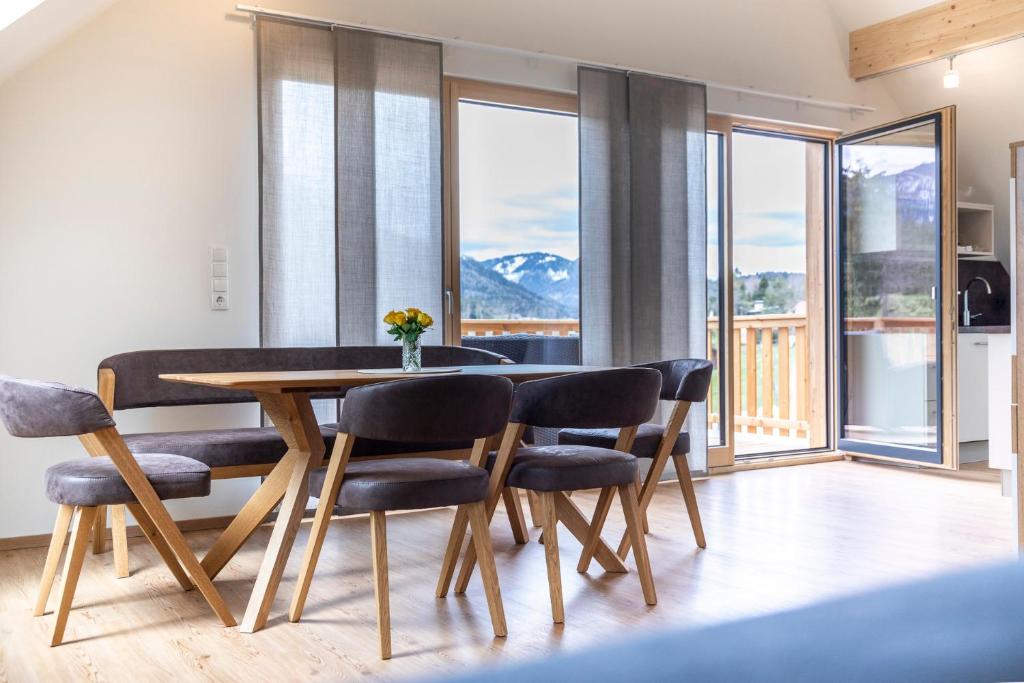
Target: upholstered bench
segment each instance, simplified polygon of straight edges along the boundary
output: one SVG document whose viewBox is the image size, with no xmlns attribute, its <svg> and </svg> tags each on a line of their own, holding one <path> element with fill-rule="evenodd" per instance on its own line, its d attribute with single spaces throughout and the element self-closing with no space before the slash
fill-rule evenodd
<svg viewBox="0 0 1024 683">
<path fill-rule="evenodd" d="M 98 371 L 98 394 L 110 411 L 155 407 L 191 406 L 257 402 L 251 394 L 200 386 L 167 382 L 158 378 L 161 373 L 179 373 L 269 371 L 295 371 L 384 367 L 398 367 L 401 362 L 401 347 L 391 346 L 287 348 L 251 348 L 152 350 L 118 354 L 101 361 Z M 133 453 L 173 453 L 195 459 L 211 468 L 213 480 L 266 475 L 285 454 L 287 447 L 276 428 L 269 426 L 152 433 L 125 434 L 123 439 Z M 475 365 L 498 364 L 508 360 L 497 354 L 477 349 L 427 346 L 423 348 L 423 366 Z M 471 447 L 472 443 L 416 444 L 361 440 L 352 456 L 361 457 L 426 452 L 461 451 Z M 128 569 L 123 509 L 114 509 L 112 516 L 116 570 L 119 576 L 128 576 Z M 107 514 L 102 509 L 97 517 L 97 532 L 94 536 L 94 552 L 103 552 Z M 324 424 L 321 429 L 329 454 L 335 438 L 336 424 Z M 342 399 L 345 392 L 333 392 L 315 398 Z M 105 455 L 98 450 L 92 455 Z"/>
</svg>

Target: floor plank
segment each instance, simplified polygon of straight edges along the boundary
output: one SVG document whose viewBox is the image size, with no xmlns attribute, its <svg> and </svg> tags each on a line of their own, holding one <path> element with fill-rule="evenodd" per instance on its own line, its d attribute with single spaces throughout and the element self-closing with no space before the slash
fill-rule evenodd
<svg viewBox="0 0 1024 683">
<path fill-rule="evenodd" d="M 631 556 L 629 575 L 604 574 L 595 562 L 586 576 L 574 570 L 581 546 L 567 533 L 559 535 L 566 625 L 551 624 L 543 550 L 532 527 L 530 544 L 517 547 L 500 511 L 492 527 L 509 632 L 508 639 L 494 639 L 479 575 L 474 577 L 466 597 L 433 598 L 434 588 L 453 512 L 444 510 L 388 516 L 393 660 L 378 660 L 368 517 L 333 520 L 301 623 L 288 624 L 286 613 L 310 523 L 303 524 L 266 630 L 250 635 L 221 627 L 196 591 L 184 594 L 151 547 L 132 538 L 132 578 L 116 579 L 110 554 L 87 555 L 63 647 L 48 648 L 53 615 L 30 616 L 46 549 L 0 552 L 0 680 L 81 679 L 128 681 L 255 680 L 312 680 L 399 679 L 575 649 L 632 634 L 672 625 L 699 626 L 792 607 L 831 597 L 1013 557 L 1012 506 L 993 481 L 872 464 L 843 461 L 741 472 L 695 482 L 709 547 L 696 549 L 676 483 L 660 485 L 650 509 L 652 533 L 647 539 L 660 603 L 654 608 L 645 606 Z M 264 526 L 218 577 L 217 585 L 234 613 L 243 612 L 271 529 Z M 604 538 L 615 541 L 625 527 L 617 501 L 608 516 Z M 186 533 L 189 543 L 199 551 L 210 547 L 217 531 Z M 589 515 L 597 494 L 574 497 Z"/>
</svg>

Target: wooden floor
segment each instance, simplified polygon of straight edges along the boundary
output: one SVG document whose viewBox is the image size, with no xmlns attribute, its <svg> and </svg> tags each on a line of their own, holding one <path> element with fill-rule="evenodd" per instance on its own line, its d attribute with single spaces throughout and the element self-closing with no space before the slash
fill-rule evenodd
<svg viewBox="0 0 1024 683">
<path fill-rule="evenodd" d="M 515 546 L 501 513 L 492 525 L 509 629 L 508 639 L 494 639 L 478 577 L 465 597 L 433 598 L 433 589 L 452 512 L 441 510 L 388 517 L 394 659 L 382 663 L 377 656 L 368 520 L 364 517 L 333 521 L 301 624 L 288 623 L 285 615 L 301 553 L 293 555 L 267 629 L 251 636 L 221 627 L 197 592 L 183 593 L 149 546 L 135 541 L 131 549 L 133 576 L 116 580 L 109 555 L 88 556 L 62 647 L 48 648 L 52 614 L 33 619 L 31 609 L 45 550 L 6 551 L 0 557 L 0 680 L 176 681 L 341 680 L 423 677 L 613 642 L 670 625 L 698 626 L 789 608 L 836 596 L 1013 557 L 1011 504 L 992 481 L 869 464 L 844 461 L 721 475 L 696 484 L 708 540 L 706 551 L 695 549 L 676 483 L 663 483 L 652 502 L 649 544 L 659 598 L 657 607 L 645 607 L 636 573 L 606 576 L 595 563 L 587 576 L 574 572 L 580 546 L 565 532 L 560 537 L 567 624 L 555 627 L 550 621 L 542 545 Z M 270 529 L 264 527 L 216 580 L 236 616 L 243 612 Z M 617 503 L 609 515 L 605 536 L 614 545 L 624 525 Z M 211 545 L 215 532 L 189 533 L 189 542 L 199 551 Z M 305 523 L 296 547 L 304 547 L 309 525 Z M 595 496 L 581 495 L 577 499 L 588 509 Z"/>
</svg>

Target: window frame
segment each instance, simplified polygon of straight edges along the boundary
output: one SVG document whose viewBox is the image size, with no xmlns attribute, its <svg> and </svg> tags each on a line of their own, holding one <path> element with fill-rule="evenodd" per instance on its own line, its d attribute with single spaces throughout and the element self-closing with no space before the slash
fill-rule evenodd
<svg viewBox="0 0 1024 683">
<path fill-rule="evenodd" d="M 724 143 L 723 165 L 724 179 L 724 227 L 721 231 L 720 264 L 723 274 L 733 272 L 733 132 L 758 133 L 800 139 L 825 145 L 825 186 L 827 190 L 824 202 L 823 260 L 826 308 L 823 321 L 826 332 L 825 347 L 826 358 L 835 358 L 835 339 L 831 332 L 834 312 L 832 304 L 836 293 L 834 244 L 835 216 L 835 203 L 830 193 L 834 173 L 835 141 L 841 134 L 838 130 L 827 129 L 733 115 L 708 112 L 706 131 L 722 135 Z M 720 308 L 724 318 L 720 324 L 720 334 L 725 343 L 720 342 L 720 376 L 726 376 L 720 394 L 721 421 L 725 426 L 725 444 L 708 447 L 708 472 L 721 473 L 737 469 L 761 467 L 779 463 L 835 458 L 835 408 L 837 404 L 835 363 L 828 362 L 825 372 L 828 386 L 824 393 L 826 398 L 825 421 L 826 445 L 821 447 L 773 453 L 744 458 L 737 464 L 735 448 L 733 405 L 734 370 L 733 277 L 723 275 L 724 291 L 720 299 Z"/>
<path fill-rule="evenodd" d="M 578 116 L 578 98 L 576 94 L 446 76 L 442 82 L 443 158 L 443 285 L 444 292 L 443 337 L 445 345 L 461 345 L 461 289 L 460 254 L 458 105 L 461 100 L 534 110 L 555 112 Z"/>
</svg>

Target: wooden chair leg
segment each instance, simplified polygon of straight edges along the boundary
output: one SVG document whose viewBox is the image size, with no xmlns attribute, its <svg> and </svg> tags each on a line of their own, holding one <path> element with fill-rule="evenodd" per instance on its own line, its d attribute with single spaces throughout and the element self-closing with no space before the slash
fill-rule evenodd
<svg viewBox="0 0 1024 683">
<path fill-rule="evenodd" d="M 511 528 L 516 545 L 526 544 L 529 540 L 528 532 L 520 497 L 517 490 L 505 487 L 502 492 L 502 498 L 508 515 Z"/>
<path fill-rule="evenodd" d="M 381 659 L 391 659 L 391 645 L 387 550 L 385 513 L 381 511 L 371 511 L 370 515 L 371 525 L 371 540 L 373 560 L 374 584 L 377 607 L 377 621 Z"/>
<path fill-rule="evenodd" d="M 459 557 L 461 553 L 469 521 L 467 512 L 464 506 L 458 506 L 442 564 L 441 570 L 435 592 L 436 597 L 441 598 L 446 597 L 457 566 Z"/>
<path fill-rule="evenodd" d="M 644 531 L 649 534 L 649 527 L 646 523 L 647 519 L 646 513 L 658 484 L 670 457 L 666 448 L 658 453 L 652 461 L 638 495 L 639 508 L 645 521 Z M 616 555 L 623 560 L 627 557 L 631 546 L 630 536 L 627 529 L 621 537 L 619 545 L 616 551 Z"/>
<path fill-rule="evenodd" d="M 65 565 L 63 585 L 51 642 L 51 647 L 61 644 L 72 602 L 84 560 L 90 535 L 97 515 L 97 507 L 79 507 L 71 525 L 71 537 Z"/>
<path fill-rule="evenodd" d="M 98 506 L 92 534 L 92 552 L 94 555 L 104 553 L 106 549 L 105 538 L 106 540 L 107 516 L 107 506 Z"/>
<path fill-rule="evenodd" d="M 650 534 L 650 528 L 646 508 L 641 508 L 640 513 L 643 526 L 643 530 L 645 534 Z M 638 470 L 635 484 L 636 494 L 639 500 L 642 490 L 642 486 L 639 469 Z"/>
<path fill-rule="evenodd" d="M 584 573 L 588 570 L 601 537 L 601 533 L 616 491 L 614 487 L 606 487 L 601 490 L 596 506 L 591 524 L 590 534 L 584 545 L 577 567 L 578 573 Z"/>
<path fill-rule="evenodd" d="M 557 524 L 557 516 L 553 492 L 541 492 L 538 497 L 546 543 L 544 545 L 547 568 L 552 618 L 555 623 L 564 623 L 564 610 L 562 594 L 559 553 L 556 528 Z"/>
<path fill-rule="evenodd" d="M 500 589 L 489 531 L 489 525 L 484 501 L 471 505 L 467 506 L 467 511 L 472 530 L 472 535 L 491 618 L 495 637 L 507 637 L 507 628 Z"/>
<path fill-rule="evenodd" d="M 194 590 L 195 586 L 191 581 L 172 550 L 165 540 L 156 532 L 156 528 L 146 512 L 140 505 L 134 504 L 129 507 L 140 529 L 163 560 L 184 591 Z M 119 505 L 111 509 L 123 508 L 127 506 Z"/>
<path fill-rule="evenodd" d="M 120 578 L 125 578 L 130 575 L 127 534 L 126 509 L 125 505 L 110 506 L 111 516 L 110 525 L 116 575 Z"/>
<path fill-rule="evenodd" d="M 470 579 L 475 568 L 477 559 L 476 554 L 476 547 L 471 535 L 470 542 L 466 548 L 461 567 L 455 583 L 455 595 L 461 595 L 465 594 Z"/>
<path fill-rule="evenodd" d="M 66 505 L 59 505 L 58 513 L 48 550 L 35 607 L 33 613 L 34 617 L 45 614 L 48 600 L 57 571 L 65 542 L 67 538 L 69 527 L 74 510 L 74 506 Z"/>
<path fill-rule="evenodd" d="M 682 493 L 697 545 L 701 548 L 706 548 L 706 541 L 691 475 L 686 455 L 674 455 L 673 460 Z"/>
<path fill-rule="evenodd" d="M 648 605 L 655 605 L 657 601 L 656 593 L 640 517 L 640 513 L 635 488 L 630 484 L 619 486 L 619 493 L 626 521 L 627 529 L 631 537 L 634 555 L 645 600 Z"/>
<path fill-rule="evenodd" d="M 538 528 L 542 527 L 543 522 L 539 507 L 538 494 L 533 491 L 527 491 L 527 500 L 531 515 L 531 519 L 533 527 Z"/>
</svg>

